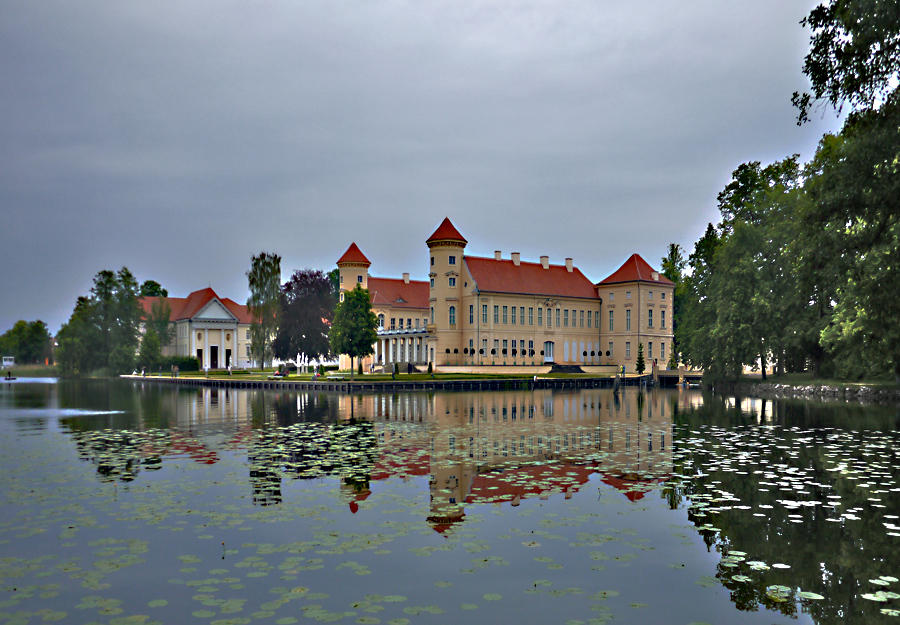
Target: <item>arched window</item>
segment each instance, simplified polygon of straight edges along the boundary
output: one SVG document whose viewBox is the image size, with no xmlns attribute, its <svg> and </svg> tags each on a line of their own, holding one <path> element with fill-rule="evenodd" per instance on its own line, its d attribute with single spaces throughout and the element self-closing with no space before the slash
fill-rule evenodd
<svg viewBox="0 0 900 625">
<path fill-rule="evenodd" d="M 456 323 L 456 311 L 455 306 L 450 306 L 449 311 L 449 324 L 451 325 L 455 325 Z"/>
<path fill-rule="evenodd" d="M 384 325 L 385 317 L 383 313 L 378 315 L 378 327 L 380 328 L 384 328 Z"/>
</svg>

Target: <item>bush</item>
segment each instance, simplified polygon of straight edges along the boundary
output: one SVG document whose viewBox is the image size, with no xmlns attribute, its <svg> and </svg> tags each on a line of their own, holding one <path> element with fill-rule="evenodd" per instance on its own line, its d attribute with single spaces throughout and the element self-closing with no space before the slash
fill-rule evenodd
<svg viewBox="0 0 900 625">
<path fill-rule="evenodd" d="M 159 362 L 158 367 L 161 367 L 163 372 L 167 372 L 171 371 L 173 366 L 177 366 L 180 372 L 200 371 L 200 364 L 196 357 L 188 356 L 170 356 L 162 358 Z"/>
<path fill-rule="evenodd" d="M 358 375 L 363 375 L 363 365 L 360 359 L 358 362 Z"/>
<path fill-rule="evenodd" d="M 394 362 L 393 365 L 393 373 L 396 375 L 400 374 L 399 373 L 399 366 L 397 362 Z"/>
<path fill-rule="evenodd" d="M 432 364 L 433 363 L 429 362 L 427 371 L 429 375 L 433 374 L 433 369 Z"/>
</svg>

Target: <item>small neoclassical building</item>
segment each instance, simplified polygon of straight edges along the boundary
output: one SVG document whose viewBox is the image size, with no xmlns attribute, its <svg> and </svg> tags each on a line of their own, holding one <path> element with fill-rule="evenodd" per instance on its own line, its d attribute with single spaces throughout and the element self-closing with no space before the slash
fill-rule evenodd
<svg viewBox="0 0 900 625">
<path fill-rule="evenodd" d="M 633 372 L 639 343 L 644 343 L 647 370 L 654 359 L 664 363 L 672 340 L 671 310 L 674 285 L 636 254 L 609 277 L 595 284 L 568 257 L 563 264 L 551 264 L 545 255 L 536 262 L 525 261 L 517 251 L 505 259 L 498 250 L 492 257 L 466 255 L 467 241 L 447 218 L 426 241 L 429 252 L 428 281 L 412 281 L 406 273 L 401 279 L 369 277 L 371 263 L 354 242 L 338 261 L 341 293 L 358 285 L 368 289 L 379 324 L 375 354 L 363 366 L 422 365 L 453 366 L 572 364 L 576 365 L 622 365 Z M 349 366 L 349 359 L 343 358 L 340 366 Z"/>
<path fill-rule="evenodd" d="M 142 298 L 140 302 L 145 314 L 149 316 L 155 303 L 163 298 L 171 309 L 169 320 L 174 329 L 172 342 L 163 347 L 163 355 L 196 356 L 202 368 L 218 369 L 227 367 L 240 368 L 251 366 L 250 349 L 250 329 L 252 325 L 252 318 L 246 306 L 239 304 L 228 298 L 220 298 L 213 289 L 207 288 L 190 293 L 186 298 L 169 297 L 165 298 L 153 297 Z"/>
</svg>

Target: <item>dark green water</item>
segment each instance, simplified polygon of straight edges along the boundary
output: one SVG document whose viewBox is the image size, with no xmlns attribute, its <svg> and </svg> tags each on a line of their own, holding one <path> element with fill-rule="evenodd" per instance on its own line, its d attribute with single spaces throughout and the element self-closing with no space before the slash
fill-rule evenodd
<svg viewBox="0 0 900 625">
<path fill-rule="evenodd" d="M 0 623 L 135 623 L 424 623 L 892 623 L 900 616 L 900 483 L 898 479 L 898 410 L 886 408 L 720 398 L 689 391 L 612 391 L 403 394 L 355 396 L 264 391 L 184 390 L 130 382 L 19 382 L 0 386 Z"/>
</svg>

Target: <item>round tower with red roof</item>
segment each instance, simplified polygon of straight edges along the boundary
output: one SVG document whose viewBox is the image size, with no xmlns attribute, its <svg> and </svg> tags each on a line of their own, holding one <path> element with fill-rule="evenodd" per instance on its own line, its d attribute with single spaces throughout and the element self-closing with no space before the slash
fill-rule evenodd
<svg viewBox="0 0 900 625">
<path fill-rule="evenodd" d="M 428 349 L 432 351 L 428 360 L 440 365 L 455 364 L 462 359 L 462 333 L 457 331 L 462 322 L 463 271 L 464 253 L 467 241 L 450 222 L 449 218 L 445 218 L 435 232 L 426 240 L 430 253 L 430 266 L 429 270 L 430 286 L 429 298 L 430 302 L 429 321 L 427 326 L 429 334 Z"/>
</svg>

